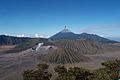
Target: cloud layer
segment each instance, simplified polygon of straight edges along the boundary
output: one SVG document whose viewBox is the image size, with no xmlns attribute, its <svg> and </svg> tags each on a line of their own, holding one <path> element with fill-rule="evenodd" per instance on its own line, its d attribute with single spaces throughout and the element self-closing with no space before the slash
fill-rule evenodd
<svg viewBox="0 0 120 80">
<path fill-rule="evenodd" d="M 120 37 L 120 25 L 92 25 L 94 26 L 89 26 L 82 28 L 81 28 L 79 32 L 81 33 L 84 32 L 89 33 L 96 34 L 107 37 Z"/>
</svg>

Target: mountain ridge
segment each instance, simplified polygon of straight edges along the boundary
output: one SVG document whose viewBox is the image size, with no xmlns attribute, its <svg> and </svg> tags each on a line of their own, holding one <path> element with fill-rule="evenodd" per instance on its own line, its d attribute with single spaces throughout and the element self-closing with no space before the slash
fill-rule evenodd
<svg viewBox="0 0 120 80">
<path fill-rule="evenodd" d="M 0 45 L 17 45 L 27 41 L 30 39 L 31 39 L 33 38 L 25 37 L 20 37 L 10 36 L 4 35 L 0 35 Z"/>
<path fill-rule="evenodd" d="M 91 40 L 99 42 L 108 43 L 118 43 L 118 41 L 112 40 L 99 36 L 95 34 L 91 34 L 85 33 L 77 34 L 72 32 L 68 29 L 64 28 L 66 29 L 64 29 L 61 31 L 55 34 L 48 39 L 55 40 L 63 40 L 61 39 L 73 40 L 81 39 L 85 40 L 83 39 L 87 40 Z"/>
</svg>

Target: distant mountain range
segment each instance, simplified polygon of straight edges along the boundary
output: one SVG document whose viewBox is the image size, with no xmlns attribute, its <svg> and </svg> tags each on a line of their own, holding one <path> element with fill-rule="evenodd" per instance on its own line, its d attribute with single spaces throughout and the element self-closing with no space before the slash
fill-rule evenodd
<svg viewBox="0 0 120 80">
<path fill-rule="evenodd" d="M 0 45 L 13 45 L 17 46 L 12 50 L 8 52 L 16 52 L 25 50 L 35 46 L 37 44 L 41 42 L 44 42 L 44 45 L 54 45 L 52 44 L 56 41 L 65 40 L 86 40 L 95 42 L 106 43 L 119 43 L 116 41 L 112 40 L 102 37 L 101 37 L 97 35 L 85 33 L 80 34 L 76 34 L 70 31 L 70 30 L 66 28 L 56 34 L 47 39 L 45 38 L 37 38 L 23 37 L 16 37 L 12 36 L 0 35 Z M 86 46 L 88 46 L 87 44 Z"/>
<path fill-rule="evenodd" d="M 12 36 L 0 35 L 0 45 L 17 45 L 25 42 L 31 39 L 33 38 L 23 37 L 16 37 Z"/>
<path fill-rule="evenodd" d="M 49 39 L 52 40 L 66 40 L 64 39 L 71 40 L 90 40 L 98 42 L 107 43 L 117 43 L 117 41 L 112 40 L 102 37 L 101 37 L 97 35 L 85 33 L 80 34 L 76 34 L 72 32 L 68 29 L 64 28 L 66 29 L 64 29 L 56 34 L 50 37 Z M 16 37 L 12 36 L 0 35 L 0 45 L 17 45 L 28 41 L 29 40 L 33 39 L 35 38 L 25 37 Z"/>
<path fill-rule="evenodd" d="M 98 42 L 107 43 L 117 43 L 117 41 L 111 40 L 103 37 L 97 36 L 99 35 L 85 33 L 80 34 L 76 34 L 65 28 L 66 29 L 64 29 L 56 34 L 50 37 L 49 39 L 54 40 L 60 40 L 64 39 L 73 40 L 90 40 Z"/>
<path fill-rule="evenodd" d="M 10 36 L 4 35 L 0 35 L 0 45 L 19 45 L 27 42 L 31 40 L 37 40 L 35 39 L 39 40 L 39 39 L 43 40 L 44 43 L 44 40 L 48 40 L 45 38 L 38 38 L 24 37 L 20 37 Z"/>
<path fill-rule="evenodd" d="M 7 51 L 7 53 L 15 52 L 19 52 L 33 47 L 37 44 L 41 42 L 45 42 L 43 43 L 47 42 L 48 39 L 42 38 L 37 38 L 23 37 L 16 37 L 12 36 L 0 35 L 0 43 L 1 47 L 3 45 L 10 45 L 8 46 L 13 45 L 17 46 L 11 50 Z"/>
</svg>

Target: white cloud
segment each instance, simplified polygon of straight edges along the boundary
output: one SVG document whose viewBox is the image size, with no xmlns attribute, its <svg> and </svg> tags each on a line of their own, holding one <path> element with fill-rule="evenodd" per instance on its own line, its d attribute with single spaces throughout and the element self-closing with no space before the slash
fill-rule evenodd
<svg viewBox="0 0 120 80">
<path fill-rule="evenodd" d="M 23 33 L 22 35 L 17 35 L 17 37 L 24 37 Z"/>
<path fill-rule="evenodd" d="M 94 25 L 92 26 L 86 26 L 88 27 L 81 28 L 79 32 L 81 33 L 84 32 L 88 33 L 95 34 L 106 37 L 120 37 L 120 33 L 119 35 L 120 31 L 120 25 Z"/>
<path fill-rule="evenodd" d="M 31 37 L 29 35 L 21 34 L 19 35 L 15 35 L 18 37 Z"/>
<path fill-rule="evenodd" d="M 39 37 L 39 36 L 36 32 L 35 37 Z"/>
<path fill-rule="evenodd" d="M 40 35 L 41 38 L 49 38 L 51 36 L 47 35 Z"/>
</svg>

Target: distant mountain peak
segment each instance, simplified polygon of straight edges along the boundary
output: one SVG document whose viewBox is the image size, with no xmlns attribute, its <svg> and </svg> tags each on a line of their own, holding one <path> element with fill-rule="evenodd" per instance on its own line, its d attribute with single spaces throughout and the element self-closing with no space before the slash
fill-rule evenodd
<svg viewBox="0 0 120 80">
<path fill-rule="evenodd" d="M 71 32 L 68 28 L 67 30 L 67 26 L 64 26 L 64 29 L 61 31 L 62 33 Z"/>
<path fill-rule="evenodd" d="M 63 27 L 65 28 L 61 31 L 50 37 L 50 39 L 54 40 L 61 39 L 75 39 L 77 35 L 69 30 L 69 29 L 66 28 L 66 26 Z"/>
<path fill-rule="evenodd" d="M 72 32 L 68 29 L 67 30 L 66 25 L 63 30 L 50 37 L 50 39 L 55 40 L 67 39 L 70 40 L 79 40 L 77 39 L 82 40 L 80 39 L 84 40 L 82 39 L 95 41 L 97 42 L 108 43 L 117 43 L 117 41 L 107 39 L 107 38 L 102 37 L 95 34 L 90 34 L 86 33 L 76 34 Z"/>
</svg>

